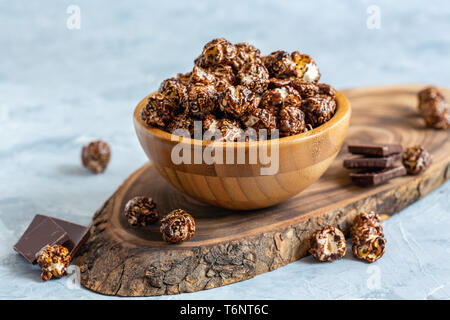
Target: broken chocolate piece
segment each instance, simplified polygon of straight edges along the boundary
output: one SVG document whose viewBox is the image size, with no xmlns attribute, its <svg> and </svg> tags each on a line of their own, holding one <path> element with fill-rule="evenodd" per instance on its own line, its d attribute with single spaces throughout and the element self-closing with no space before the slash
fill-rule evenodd
<svg viewBox="0 0 450 320">
<path fill-rule="evenodd" d="M 57 218 L 45 216 L 46 215 L 37 214 L 32 221 L 24 233 L 22 237 L 29 236 L 29 233 L 39 225 L 39 224 L 47 219 L 51 220 L 64 230 L 68 234 L 68 238 L 63 244 L 69 251 L 69 253 L 72 258 L 75 257 L 78 251 L 81 246 L 87 239 L 89 235 L 89 228 L 78 224 L 73 223 L 63 220 Z M 42 248 L 45 244 L 41 246 Z"/>
<path fill-rule="evenodd" d="M 14 249 L 32 264 L 36 264 L 36 255 L 45 245 L 61 245 L 69 240 L 69 236 L 67 232 L 50 218 L 45 217 L 32 229 L 24 234 L 14 246 Z"/>
<path fill-rule="evenodd" d="M 350 177 L 355 184 L 362 186 L 374 186 L 382 183 L 394 178 L 406 175 L 406 169 L 402 166 L 397 166 L 399 167 L 391 168 L 379 171 L 365 171 L 357 173 L 350 173 Z"/>
<path fill-rule="evenodd" d="M 365 158 L 359 158 L 345 159 L 343 164 L 345 168 L 350 169 L 381 169 L 390 168 L 394 166 L 396 162 L 400 161 L 402 158 L 400 154 L 395 154 L 387 157 L 377 158 L 373 157 Z"/>
<path fill-rule="evenodd" d="M 65 242 L 64 245 L 69 251 L 69 253 L 73 260 L 81 246 L 85 243 L 89 235 L 89 227 L 87 227 L 77 224 L 63 220 L 51 217 L 51 219 L 57 223 L 60 226 L 68 233 L 69 237 L 69 241 Z"/>
<path fill-rule="evenodd" d="M 393 154 L 397 154 L 402 152 L 402 146 L 394 144 L 375 144 L 373 145 L 349 145 L 347 150 L 351 153 L 356 154 L 361 154 L 369 156 L 385 157 Z"/>
</svg>

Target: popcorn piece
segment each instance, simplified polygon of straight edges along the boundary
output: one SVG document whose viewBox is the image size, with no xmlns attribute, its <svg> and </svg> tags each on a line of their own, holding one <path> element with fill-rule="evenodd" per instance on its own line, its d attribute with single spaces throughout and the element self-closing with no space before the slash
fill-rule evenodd
<svg viewBox="0 0 450 320">
<path fill-rule="evenodd" d="M 179 114 L 169 123 L 166 129 L 169 132 L 176 135 L 182 136 L 186 136 L 184 132 L 180 132 L 175 130 L 182 129 L 183 129 L 187 131 L 191 137 L 194 133 L 194 121 L 189 115 L 183 114 Z"/>
<path fill-rule="evenodd" d="M 265 91 L 261 98 L 260 107 L 268 110 L 274 114 L 278 114 L 283 107 L 288 107 L 290 106 L 295 107 L 299 107 L 301 102 L 301 98 L 299 93 L 291 87 L 287 86 L 287 87 L 278 88 Z"/>
<path fill-rule="evenodd" d="M 52 246 L 48 245 L 42 248 L 36 255 L 37 263 L 42 270 L 41 277 L 44 281 L 49 281 L 52 277 L 59 278 L 63 276 L 67 273 L 67 268 L 70 264 L 71 260 L 68 249 L 60 245 L 57 244 Z"/>
<path fill-rule="evenodd" d="M 269 74 L 265 66 L 261 63 L 249 62 L 243 66 L 240 70 L 238 74 L 238 78 L 240 82 L 240 84 L 248 88 L 254 92 L 261 94 L 267 89 L 269 81 Z"/>
<path fill-rule="evenodd" d="M 277 114 L 281 108 L 283 104 L 284 98 L 286 97 L 285 88 L 276 88 L 278 89 L 273 89 L 265 91 L 261 98 L 260 104 L 260 108 L 262 108 L 270 111 Z"/>
<path fill-rule="evenodd" d="M 237 55 L 235 60 L 234 61 L 233 66 L 236 70 L 240 70 L 244 65 L 251 62 L 252 63 L 258 63 L 256 64 L 262 63 L 262 60 L 260 54 L 260 50 L 254 47 L 254 46 L 247 43 L 237 43 L 235 46 L 237 50 Z"/>
<path fill-rule="evenodd" d="M 214 76 L 216 80 L 216 82 L 220 81 L 224 81 L 228 83 L 230 85 L 234 85 L 236 82 L 236 77 L 231 66 L 227 65 L 218 65 L 210 70 L 210 71 Z"/>
<path fill-rule="evenodd" d="M 351 227 L 350 232 L 352 236 L 352 252 L 354 256 L 360 259 L 371 263 L 379 259 L 384 254 L 386 242 L 383 234 L 383 230 L 379 215 L 372 211 L 370 212 L 363 212 L 356 216 Z"/>
<path fill-rule="evenodd" d="M 305 81 L 313 82 L 317 82 L 320 78 L 320 73 L 318 67 L 315 62 L 310 56 L 305 54 L 301 54 L 297 51 L 294 51 L 291 55 L 292 59 L 296 66 L 295 71 L 295 77 L 296 77 Z"/>
<path fill-rule="evenodd" d="M 372 239 L 358 243 L 353 243 L 352 248 L 352 252 L 354 256 L 362 260 L 364 260 L 370 263 L 374 262 L 383 256 L 385 251 L 386 243 L 386 239 L 382 237 L 377 237 Z"/>
<path fill-rule="evenodd" d="M 431 155 L 421 146 L 411 146 L 413 147 L 406 148 L 403 152 L 402 157 L 402 161 L 408 173 L 415 175 L 420 173 L 425 170 L 431 165 L 432 159 Z"/>
<path fill-rule="evenodd" d="M 291 54 L 285 51 L 280 50 L 272 53 L 263 59 L 264 63 L 269 71 L 271 77 L 282 79 L 291 78 L 297 78 L 305 81 L 316 82 L 320 79 L 320 73 L 316 64 L 312 58 L 305 54 L 301 54 L 297 51 L 295 51 Z"/>
<path fill-rule="evenodd" d="M 247 128 L 252 128 L 256 130 L 265 129 L 269 130 L 277 128 L 277 117 L 268 109 L 257 108 L 247 113 L 242 117 L 242 121 Z"/>
<path fill-rule="evenodd" d="M 296 90 L 292 89 L 292 93 L 286 95 L 286 96 L 283 100 L 283 104 L 282 106 L 283 108 L 292 107 L 300 108 L 301 106 L 301 102 L 302 102 L 301 98 L 299 94 Z M 280 88 L 282 89 L 275 89 L 278 90 L 284 90 L 284 88 Z"/>
<path fill-rule="evenodd" d="M 269 79 L 269 83 L 268 88 L 271 89 L 280 88 L 288 86 L 292 86 L 293 78 L 280 79 L 272 77 L 270 78 Z"/>
<path fill-rule="evenodd" d="M 231 142 L 241 141 L 243 138 L 243 131 L 240 127 L 238 122 L 235 120 L 225 119 L 223 119 L 219 122 L 218 127 L 222 135 L 222 141 Z"/>
<path fill-rule="evenodd" d="M 83 166 L 87 168 L 91 171 L 96 174 L 104 172 L 110 160 L 111 153 L 109 145 L 105 142 L 101 141 L 94 141 L 83 147 L 81 157 Z"/>
<path fill-rule="evenodd" d="M 311 124 L 314 127 L 321 125 L 331 119 L 335 112 L 336 104 L 335 100 L 330 97 L 326 96 L 316 96 L 308 98 L 304 101 L 302 105 L 302 109 L 305 114 L 306 118 L 306 122 Z"/>
<path fill-rule="evenodd" d="M 433 87 L 429 87 L 419 92 L 418 96 L 419 98 L 419 110 L 426 123 L 428 127 L 431 127 L 437 129 L 445 129 L 450 128 L 450 114 L 449 107 L 443 95 L 439 91 L 439 90 Z"/>
<path fill-rule="evenodd" d="M 315 232 L 310 240 L 310 246 L 309 253 L 314 256 L 317 260 L 322 261 L 334 261 L 340 259 L 345 255 L 347 248 L 345 238 L 342 232 L 338 229 L 331 226 L 327 226 Z"/>
<path fill-rule="evenodd" d="M 352 252 L 354 256 L 360 259 L 371 263 L 381 258 L 385 251 L 386 244 L 386 240 L 382 232 L 380 232 L 379 228 L 366 224 L 364 224 L 355 230 L 355 233 L 352 238 Z"/>
<path fill-rule="evenodd" d="M 212 112 L 215 108 L 216 102 L 217 97 L 215 88 L 211 85 L 195 84 L 190 84 L 187 88 L 187 92 L 184 100 L 183 101 L 183 105 L 186 109 L 189 114 L 195 117 L 202 118 L 207 114 Z"/>
<path fill-rule="evenodd" d="M 221 110 L 227 114 L 231 115 L 235 117 L 239 117 L 245 113 L 245 112 L 253 110 L 257 107 L 258 102 L 254 94 L 247 88 L 241 85 L 235 87 L 231 86 L 226 89 L 223 98 L 221 99 L 220 106 Z"/>
<path fill-rule="evenodd" d="M 223 99 L 224 96 L 226 92 L 232 85 L 227 81 L 223 79 L 220 79 L 216 81 L 215 85 L 215 89 L 217 93 L 217 98 L 219 101 L 220 104 L 220 100 Z"/>
<path fill-rule="evenodd" d="M 280 132 L 280 136 L 288 136 L 298 134 L 305 131 L 305 125 L 304 114 L 299 108 L 293 107 L 286 107 L 281 109 L 279 119 L 280 117 L 280 127 L 279 125 Z"/>
<path fill-rule="evenodd" d="M 140 118 L 148 125 L 152 125 L 163 128 L 168 124 L 175 114 L 176 105 L 173 102 L 173 101 L 167 98 L 161 93 L 157 93 L 150 96 L 145 107 L 141 111 Z M 183 101 L 185 98 L 183 96 Z"/>
<path fill-rule="evenodd" d="M 177 78 L 170 78 L 163 81 L 160 86 L 159 91 L 165 98 L 170 100 L 173 104 L 178 105 L 180 105 L 182 100 L 186 93 L 186 87 L 184 83 L 183 85 L 183 82 Z"/>
<path fill-rule="evenodd" d="M 357 233 L 357 231 L 360 227 L 367 226 L 371 226 L 377 228 L 379 228 L 379 232 L 382 233 L 383 231 L 380 218 L 378 214 L 373 211 L 369 211 L 371 212 L 363 212 L 359 214 L 354 218 L 352 226 L 350 230 L 350 234 L 353 235 Z"/>
<path fill-rule="evenodd" d="M 221 38 L 217 38 L 207 43 L 204 47 L 201 56 L 196 59 L 195 64 L 202 67 L 216 66 L 221 64 L 225 64 L 232 65 L 233 61 L 237 54 L 237 50 L 235 46 L 225 39 Z"/>
<path fill-rule="evenodd" d="M 419 109 L 422 113 L 423 107 L 426 106 L 427 102 L 437 100 L 442 100 L 445 98 L 444 97 L 438 89 L 434 87 L 429 87 L 422 90 L 418 93 L 419 105 L 418 104 Z"/>
<path fill-rule="evenodd" d="M 306 81 L 299 79 L 295 79 L 291 81 L 291 86 L 298 91 L 300 95 L 303 99 L 308 99 L 306 98 L 312 97 L 318 94 L 320 85 L 318 85 L 312 82 Z"/>
<path fill-rule="evenodd" d="M 218 130 L 219 122 L 215 116 L 211 114 L 208 114 L 203 121 L 202 125 L 203 127 L 203 131 L 205 132 L 210 131 L 214 131 Z"/>
<path fill-rule="evenodd" d="M 128 222 L 131 226 L 135 226 L 139 225 L 144 227 L 154 223 L 159 219 L 159 214 L 156 203 L 154 202 L 152 198 L 148 197 L 141 196 L 137 196 L 128 201 L 124 209 L 124 213 L 126 218 Z"/>
<path fill-rule="evenodd" d="M 216 80 L 213 74 L 204 69 L 197 66 L 194 66 L 191 74 L 190 83 L 194 84 L 213 85 L 216 81 Z"/>
<path fill-rule="evenodd" d="M 334 100 L 335 96 L 335 89 L 331 86 L 327 84 L 321 83 L 320 83 L 316 86 L 318 86 L 318 90 L 319 94 L 328 96 L 333 98 Z"/>
<path fill-rule="evenodd" d="M 179 243 L 191 239 L 194 235 L 196 229 L 195 222 L 194 218 L 190 214 L 185 211 L 181 209 L 176 209 L 171 212 L 161 220 L 161 224 L 160 231 L 162 235 L 163 240 L 170 243 Z"/>
<path fill-rule="evenodd" d="M 263 58 L 264 65 L 265 65 L 269 72 L 271 77 L 282 79 L 293 77 L 297 76 L 297 65 L 292 59 L 291 55 L 285 51 L 280 50 L 274 52 Z"/>
<path fill-rule="evenodd" d="M 450 128 L 450 110 L 446 109 L 441 112 L 443 113 L 438 113 L 432 112 L 426 115 L 424 118 L 427 126 L 430 127 L 437 129 L 446 129 Z"/>
</svg>

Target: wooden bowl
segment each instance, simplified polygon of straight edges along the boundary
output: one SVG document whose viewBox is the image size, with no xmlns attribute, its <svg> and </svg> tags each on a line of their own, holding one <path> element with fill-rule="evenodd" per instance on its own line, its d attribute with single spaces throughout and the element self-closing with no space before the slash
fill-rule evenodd
<svg viewBox="0 0 450 320">
<path fill-rule="evenodd" d="M 330 165 L 338 153 L 345 138 L 351 115 L 351 110 L 349 102 L 342 93 L 336 91 L 337 110 L 332 119 L 323 125 L 305 133 L 273 140 L 229 143 L 204 141 L 187 138 L 181 138 L 159 129 L 146 126 L 140 118 L 140 111 L 145 107 L 148 97 L 144 98 L 137 106 L 134 113 L 134 123 L 138 138 L 146 154 L 162 176 L 176 188 L 188 195 L 205 203 L 234 210 L 248 210 L 268 207 L 282 202 L 296 195 L 321 177 Z M 193 159 L 195 150 L 204 152 L 207 146 L 217 148 L 223 152 L 222 164 L 218 163 L 208 164 L 203 161 L 197 165 Z M 258 159 L 254 164 L 248 164 L 249 155 L 265 148 L 273 151 L 272 170 Z M 172 149 L 176 146 L 191 151 L 190 163 L 175 164 L 172 160 Z M 239 154 L 245 154 L 245 164 L 235 164 Z M 235 161 L 225 161 L 226 155 L 235 152 L 229 159 Z M 274 170 L 278 159 L 278 171 Z M 279 157 L 276 157 L 276 150 L 278 146 Z M 264 170 L 274 173 L 268 175 Z"/>
</svg>

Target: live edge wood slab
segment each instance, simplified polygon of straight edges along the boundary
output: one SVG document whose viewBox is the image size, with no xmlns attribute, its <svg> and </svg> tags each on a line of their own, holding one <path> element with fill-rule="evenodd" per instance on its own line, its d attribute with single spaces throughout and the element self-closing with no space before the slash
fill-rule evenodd
<svg viewBox="0 0 450 320">
<path fill-rule="evenodd" d="M 356 89 L 343 91 L 352 104 L 353 113 L 348 135 L 341 152 L 329 169 L 319 180 L 297 196 L 277 206 L 256 211 L 234 212 L 202 204 L 177 191 L 165 181 L 149 163 L 145 165 L 130 176 L 95 214 L 91 226 L 91 234 L 76 261 L 81 270 L 81 282 L 87 288 L 102 294 L 124 296 L 150 296 L 190 292 L 217 287 L 254 277 L 259 274 L 276 269 L 307 255 L 308 239 L 313 231 L 327 224 L 334 225 L 347 232 L 353 218 L 361 211 L 374 210 L 388 217 L 424 196 L 447 180 L 450 175 L 450 146 L 449 131 L 426 129 L 417 111 L 417 93 L 425 85 L 406 85 L 402 86 Z M 406 146 L 421 144 L 432 154 L 433 164 L 426 172 L 418 176 L 401 177 L 379 186 L 370 188 L 358 187 L 352 184 L 347 171 L 342 165 L 343 159 L 349 156 L 346 145 L 357 143 L 398 143 Z M 128 226 L 122 212 L 126 202 L 135 195 L 148 195 L 154 197 L 163 215 L 174 208 L 183 208 L 192 213 L 197 223 L 197 232 L 192 240 L 178 245 L 167 244 L 161 240 L 158 224 L 145 228 L 133 228 Z M 450 90 L 443 89 L 446 98 L 450 100 Z"/>
</svg>

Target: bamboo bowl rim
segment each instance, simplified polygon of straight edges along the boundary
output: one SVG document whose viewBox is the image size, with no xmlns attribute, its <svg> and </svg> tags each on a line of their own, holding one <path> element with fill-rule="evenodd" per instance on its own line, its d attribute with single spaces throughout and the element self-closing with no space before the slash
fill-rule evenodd
<svg viewBox="0 0 450 320">
<path fill-rule="evenodd" d="M 337 126 L 342 122 L 350 115 L 351 109 L 349 101 L 340 91 L 336 90 L 336 94 L 335 98 L 337 106 L 336 107 L 336 112 L 330 120 L 318 127 L 312 129 L 312 130 L 295 135 L 275 139 L 241 142 L 233 142 L 201 140 L 173 135 L 170 133 L 158 128 L 148 126 L 140 117 L 141 110 L 145 107 L 148 97 L 156 93 L 154 92 L 143 98 L 136 107 L 134 113 L 134 122 L 145 129 L 150 134 L 168 142 L 179 142 L 180 140 L 184 143 L 190 144 L 194 146 L 200 146 L 205 147 L 213 145 L 220 147 L 254 147 L 263 144 L 269 144 L 278 143 L 282 145 L 296 144 L 313 138 Z M 175 141 L 172 136 L 176 137 Z"/>
</svg>

